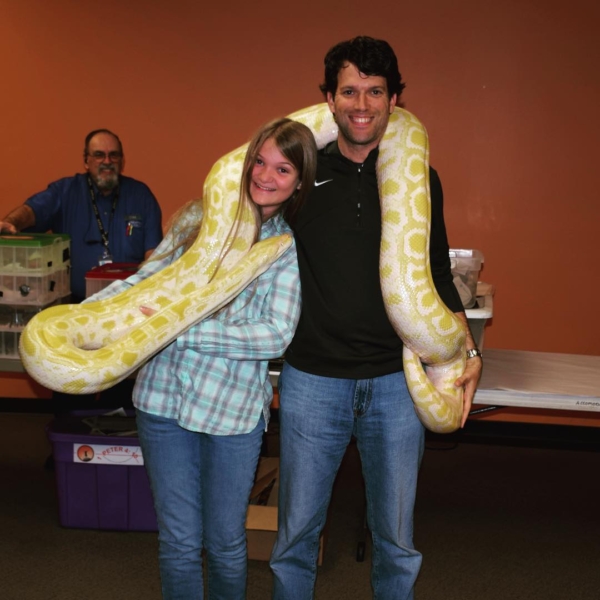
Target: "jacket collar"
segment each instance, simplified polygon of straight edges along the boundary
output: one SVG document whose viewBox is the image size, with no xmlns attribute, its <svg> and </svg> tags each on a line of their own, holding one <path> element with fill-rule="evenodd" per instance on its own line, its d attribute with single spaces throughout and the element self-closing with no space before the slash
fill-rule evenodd
<svg viewBox="0 0 600 600">
<path fill-rule="evenodd" d="M 354 165 L 362 164 L 362 165 L 375 167 L 378 156 L 379 149 L 378 146 L 371 151 L 363 163 L 356 163 L 345 157 L 340 151 L 337 139 L 325 147 L 323 151 L 326 155 L 338 157 L 340 160 L 344 161 L 349 164 Z"/>
</svg>

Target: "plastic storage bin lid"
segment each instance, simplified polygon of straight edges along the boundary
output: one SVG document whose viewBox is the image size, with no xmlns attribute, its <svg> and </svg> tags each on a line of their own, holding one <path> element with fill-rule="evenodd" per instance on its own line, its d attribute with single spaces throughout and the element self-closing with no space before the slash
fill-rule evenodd
<svg viewBox="0 0 600 600">
<path fill-rule="evenodd" d="M 136 273 L 139 268 L 139 263 L 110 263 L 94 267 L 85 274 L 86 279 L 100 279 L 123 280 L 135 273 Z"/>
<path fill-rule="evenodd" d="M 31 233 L 19 233 L 15 234 L 4 234 L 0 235 L 0 246 L 7 246 L 12 247 L 16 246 L 23 247 L 40 247 L 47 246 L 64 241 L 70 241 L 70 236 L 66 234 L 53 234 Z"/>
<path fill-rule="evenodd" d="M 450 258 L 457 258 L 472 259 L 481 263 L 485 262 L 483 253 L 479 250 L 473 249 L 450 249 L 449 254 Z"/>
</svg>

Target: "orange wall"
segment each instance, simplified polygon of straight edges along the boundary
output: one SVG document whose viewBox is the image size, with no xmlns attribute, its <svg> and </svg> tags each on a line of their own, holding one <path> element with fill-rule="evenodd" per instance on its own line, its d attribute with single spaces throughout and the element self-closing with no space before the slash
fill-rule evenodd
<svg viewBox="0 0 600 600">
<path fill-rule="evenodd" d="M 216 158 L 246 141 L 261 123 L 322 100 L 317 87 L 321 80 L 323 55 L 333 43 L 362 33 L 385 39 L 395 48 L 407 86 L 403 104 L 422 119 L 430 132 L 432 162 L 440 173 L 445 188 L 447 226 L 452 247 L 480 248 L 486 257 L 482 279 L 496 285 L 495 316 L 485 335 L 488 347 L 600 355 L 600 328 L 591 316 L 599 294 L 597 245 L 593 238 L 600 221 L 600 206 L 594 173 L 599 161 L 600 54 L 596 31 L 600 11 L 593 0 L 573 0 L 568 3 L 546 0 L 436 0 L 420 3 L 387 0 L 371 5 L 355 1 L 311 0 L 295 5 L 265 0 L 257 4 L 237 0 L 209 5 L 192 0 L 70 1 L 0 0 L 0 47 L 2 127 L 0 197 L 1 216 L 49 182 L 80 170 L 83 137 L 92 128 L 109 127 L 122 136 L 127 156 L 126 173 L 150 184 L 168 218 L 180 204 L 201 194 L 203 179 Z"/>
</svg>

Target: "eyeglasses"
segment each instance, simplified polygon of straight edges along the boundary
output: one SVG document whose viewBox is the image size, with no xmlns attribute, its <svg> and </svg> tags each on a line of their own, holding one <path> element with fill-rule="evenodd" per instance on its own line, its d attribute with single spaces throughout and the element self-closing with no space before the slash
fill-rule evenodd
<svg viewBox="0 0 600 600">
<path fill-rule="evenodd" d="M 117 162 L 121 160 L 123 156 L 122 152 L 116 151 L 112 151 L 107 154 L 107 153 L 100 151 L 97 151 L 86 154 L 96 161 L 100 162 L 105 161 L 107 157 L 112 162 Z"/>
</svg>

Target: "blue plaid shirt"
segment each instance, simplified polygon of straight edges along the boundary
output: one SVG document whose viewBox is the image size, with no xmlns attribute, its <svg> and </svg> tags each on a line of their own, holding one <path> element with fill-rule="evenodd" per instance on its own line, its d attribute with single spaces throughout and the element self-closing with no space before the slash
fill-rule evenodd
<svg viewBox="0 0 600 600">
<path fill-rule="evenodd" d="M 194 326 L 150 360 L 139 372 L 133 395 L 134 405 L 140 410 L 175 420 L 185 429 L 217 435 L 241 434 L 253 431 L 262 413 L 267 424 L 273 392 L 268 372 L 268 360 L 282 356 L 293 336 L 299 318 L 301 302 L 299 277 L 295 245 L 291 246 L 270 268 L 247 287 L 224 309 Z M 124 282 L 116 282 L 92 298 L 98 300 L 115 294 L 160 270 L 177 258 L 178 254 L 165 259 L 147 262 L 139 271 Z M 291 231 L 280 214 L 261 225 L 260 240 Z M 174 241 L 169 232 L 156 250 L 157 255 L 168 251 Z"/>
</svg>

